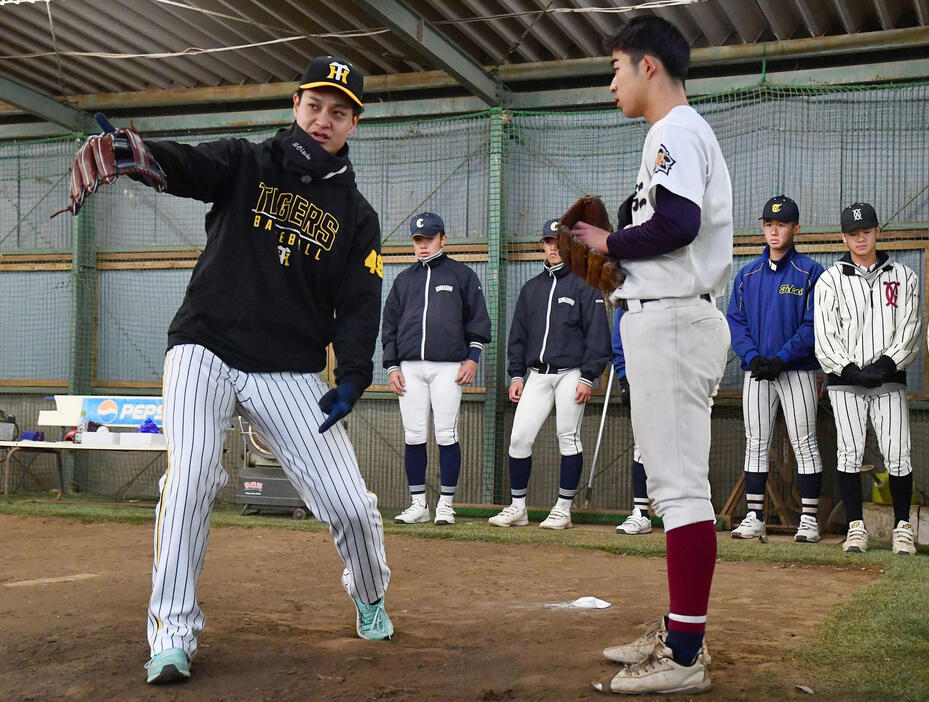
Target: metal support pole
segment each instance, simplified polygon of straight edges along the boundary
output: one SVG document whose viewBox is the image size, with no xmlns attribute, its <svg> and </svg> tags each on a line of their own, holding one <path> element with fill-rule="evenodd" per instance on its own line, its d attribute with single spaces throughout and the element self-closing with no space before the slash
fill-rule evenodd
<svg viewBox="0 0 929 702">
<path fill-rule="evenodd" d="M 95 198 L 89 198 L 76 216 L 72 218 L 71 321 L 69 352 L 68 393 L 75 395 L 89 394 L 92 388 L 96 309 L 95 230 Z M 75 483 L 79 489 L 87 484 L 88 457 L 85 452 L 69 452 L 65 458 L 65 469 L 70 481 Z"/>
<path fill-rule="evenodd" d="M 492 325 L 492 342 L 485 347 L 484 353 L 486 397 L 484 406 L 482 492 L 481 499 L 484 504 L 497 503 L 502 500 L 504 465 L 503 406 L 506 395 L 505 373 L 506 287 L 507 260 L 505 239 L 504 154 L 504 132 L 503 111 L 498 109 L 490 115 L 490 135 L 488 211 L 488 265 L 485 286 L 485 296 Z"/>
</svg>

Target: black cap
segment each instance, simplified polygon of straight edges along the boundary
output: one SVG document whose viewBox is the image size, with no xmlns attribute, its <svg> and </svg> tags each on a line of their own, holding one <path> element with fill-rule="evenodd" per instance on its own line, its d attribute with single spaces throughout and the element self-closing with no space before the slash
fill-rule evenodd
<svg viewBox="0 0 929 702">
<path fill-rule="evenodd" d="M 797 205 L 794 200 L 784 195 L 778 195 L 768 200 L 764 207 L 761 220 L 771 219 L 786 222 L 799 222 L 799 210 Z"/>
<path fill-rule="evenodd" d="M 346 59 L 341 57 L 321 56 L 313 59 L 304 73 L 299 86 L 300 90 L 319 87 L 333 87 L 342 91 L 351 98 L 354 103 L 363 108 L 362 98 L 364 78 L 363 73 Z"/>
<path fill-rule="evenodd" d="M 554 219 L 551 219 L 545 222 L 542 229 L 541 240 L 558 237 L 558 218 Z"/>
<path fill-rule="evenodd" d="M 874 228 L 879 226 L 879 224 L 876 213 L 872 205 L 862 202 L 856 202 L 845 208 L 841 213 L 841 229 L 842 233 L 847 233 L 864 228 Z"/>
<path fill-rule="evenodd" d="M 436 236 L 445 234 L 445 226 L 443 220 L 439 215 L 428 212 L 417 215 L 410 222 L 411 239 L 415 236 L 425 236 L 431 238 Z"/>
</svg>

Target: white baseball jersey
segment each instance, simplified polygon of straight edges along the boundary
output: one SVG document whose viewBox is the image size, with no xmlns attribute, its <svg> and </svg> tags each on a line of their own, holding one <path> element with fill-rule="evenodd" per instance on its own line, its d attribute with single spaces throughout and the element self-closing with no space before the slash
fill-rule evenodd
<svg viewBox="0 0 929 702">
<path fill-rule="evenodd" d="M 862 368 L 886 355 L 894 361 L 898 370 L 903 370 L 915 360 L 920 342 L 919 279 L 911 269 L 879 251 L 879 261 L 868 271 L 854 264 L 847 255 L 825 270 L 815 287 L 815 348 L 817 360 L 827 373 L 838 376 L 850 362 Z"/>
<path fill-rule="evenodd" d="M 651 127 L 646 137 L 633 202 L 633 225 L 639 225 L 650 219 L 655 211 L 657 186 L 662 185 L 668 190 L 693 202 L 701 208 L 701 222 L 698 235 L 691 244 L 660 256 L 621 262 L 627 279 L 614 293 L 615 297 L 627 299 L 681 298 L 709 294 L 715 297 L 722 293 L 731 276 L 733 227 L 731 183 L 728 170 L 715 134 L 703 118 L 689 106 L 676 107 Z"/>
</svg>

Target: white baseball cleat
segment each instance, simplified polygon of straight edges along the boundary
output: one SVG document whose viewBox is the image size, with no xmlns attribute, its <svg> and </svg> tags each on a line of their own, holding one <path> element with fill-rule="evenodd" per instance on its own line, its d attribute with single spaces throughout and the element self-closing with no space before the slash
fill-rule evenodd
<svg viewBox="0 0 929 702">
<path fill-rule="evenodd" d="M 567 529 L 572 527 L 570 512 L 563 511 L 557 508 L 553 508 L 547 517 L 540 524 L 540 528 L 546 529 L 559 530 Z"/>
<path fill-rule="evenodd" d="M 626 665 L 640 663 L 652 652 L 657 644 L 664 643 L 667 632 L 665 618 L 661 616 L 659 620 L 651 623 L 645 633 L 631 643 L 607 648 L 603 651 L 604 657 L 614 662 Z"/>
<path fill-rule="evenodd" d="M 800 522 L 794 538 L 794 542 L 807 543 L 814 543 L 820 541 L 820 532 L 818 523 L 816 518 L 811 515 L 803 514 L 800 518 Z"/>
<path fill-rule="evenodd" d="M 616 528 L 616 533 L 630 535 L 646 534 L 652 532 L 652 526 L 651 521 L 647 514 L 642 514 L 637 508 L 620 524 Z"/>
<path fill-rule="evenodd" d="M 414 502 L 413 504 L 394 518 L 395 523 L 402 524 L 407 524 L 424 523 L 430 521 L 430 513 L 428 507 Z"/>
<path fill-rule="evenodd" d="M 488 522 L 492 525 L 500 527 L 521 526 L 526 526 L 529 522 L 527 515 L 527 511 L 525 507 L 521 507 L 511 504 L 505 508 L 498 514 L 488 519 Z"/>
<path fill-rule="evenodd" d="M 749 511 L 738 527 L 731 532 L 732 539 L 752 539 L 766 536 L 766 527 L 764 522 L 758 519 L 754 511 Z"/>
<path fill-rule="evenodd" d="M 843 548 L 843 552 L 861 553 L 866 552 L 868 548 L 868 540 L 869 536 L 863 519 L 850 522 Z"/>
<path fill-rule="evenodd" d="M 439 525 L 453 525 L 455 522 L 455 513 L 451 504 L 441 502 L 436 505 L 434 524 Z"/>
<path fill-rule="evenodd" d="M 903 555 L 916 555 L 916 549 L 914 543 L 914 531 L 911 523 L 900 520 L 893 531 L 892 540 L 892 550 L 894 554 Z"/>
<path fill-rule="evenodd" d="M 684 666 L 674 661 L 672 650 L 659 641 L 643 661 L 625 666 L 608 682 L 592 684 L 598 691 L 637 695 L 658 694 L 697 694 L 708 691 L 712 686 L 707 670 L 709 659 L 702 650 L 693 666 Z"/>
</svg>

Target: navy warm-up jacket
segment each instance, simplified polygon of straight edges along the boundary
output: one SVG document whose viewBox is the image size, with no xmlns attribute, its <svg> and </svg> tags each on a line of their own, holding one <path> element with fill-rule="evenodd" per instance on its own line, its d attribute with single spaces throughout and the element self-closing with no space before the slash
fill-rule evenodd
<svg viewBox="0 0 929 702">
<path fill-rule="evenodd" d="M 822 265 L 791 248 L 772 268 L 767 245 L 762 255 L 742 268 L 735 278 L 727 314 L 731 335 L 732 348 L 740 357 L 742 370 L 749 370 L 751 361 L 758 356 L 765 358 L 780 357 L 788 370 L 812 370 L 820 368 L 814 353 L 814 302 L 813 287 L 824 270 Z"/>
<path fill-rule="evenodd" d="M 529 367 L 547 372 L 556 369 L 581 368 L 581 382 L 591 385 L 599 377 L 610 358 L 610 336 L 604 301 L 600 293 L 569 272 L 563 263 L 550 267 L 546 266 L 544 271 L 524 284 L 518 297 L 508 343 L 508 372 L 512 379 L 523 379 Z"/>
<path fill-rule="evenodd" d="M 383 368 L 389 369 L 397 368 L 402 360 L 423 360 L 441 362 L 462 362 L 468 357 L 470 348 L 482 349 L 491 339 L 491 325 L 479 278 L 471 268 L 441 252 L 429 259 L 417 261 L 401 272 L 395 280 L 384 305 L 381 338 L 383 350 Z"/>
</svg>

